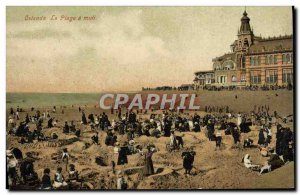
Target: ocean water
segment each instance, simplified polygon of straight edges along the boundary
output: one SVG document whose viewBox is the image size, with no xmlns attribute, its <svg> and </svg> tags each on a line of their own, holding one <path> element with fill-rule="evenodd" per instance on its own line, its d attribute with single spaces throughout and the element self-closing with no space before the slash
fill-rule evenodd
<svg viewBox="0 0 300 195">
<path fill-rule="evenodd" d="M 100 97 L 100 93 L 6 93 L 6 107 L 8 108 L 12 107 L 15 108 L 18 106 L 21 108 L 42 107 L 62 106 L 69 105 L 74 105 L 92 103 L 98 104 Z"/>
</svg>

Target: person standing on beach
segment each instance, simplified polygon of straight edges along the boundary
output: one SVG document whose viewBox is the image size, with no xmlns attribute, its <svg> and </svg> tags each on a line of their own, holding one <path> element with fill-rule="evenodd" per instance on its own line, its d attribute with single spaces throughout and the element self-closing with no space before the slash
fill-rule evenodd
<svg viewBox="0 0 300 195">
<path fill-rule="evenodd" d="M 185 170 L 185 174 L 186 174 L 190 175 L 191 173 L 191 171 L 193 167 L 194 157 L 196 154 L 192 149 L 188 149 L 188 148 L 182 153 L 181 157 L 182 155 L 183 161 L 183 167 Z"/>
<path fill-rule="evenodd" d="M 155 151 L 155 148 L 151 147 L 148 147 L 148 151 L 145 155 L 145 160 L 144 175 L 146 176 L 153 175 L 154 173 L 154 169 L 153 165 L 152 156 Z"/>
<path fill-rule="evenodd" d="M 127 155 L 129 154 L 129 150 L 127 144 L 128 143 L 124 143 L 122 147 L 121 147 L 119 152 L 117 165 L 123 165 L 128 163 Z"/>
<path fill-rule="evenodd" d="M 232 130 L 231 134 L 232 134 L 234 140 L 234 144 L 237 144 L 239 142 L 240 144 L 240 133 L 238 129 L 238 127 L 234 127 Z"/>
<path fill-rule="evenodd" d="M 82 124 L 87 125 L 87 121 L 84 111 L 82 111 Z"/>
<path fill-rule="evenodd" d="M 218 130 L 216 134 L 216 139 L 215 137 L 216 145 L 216 149 L 219 148 L 220 149 L 221 148 L 222 136 L 220 130 Z"/>
</svg>

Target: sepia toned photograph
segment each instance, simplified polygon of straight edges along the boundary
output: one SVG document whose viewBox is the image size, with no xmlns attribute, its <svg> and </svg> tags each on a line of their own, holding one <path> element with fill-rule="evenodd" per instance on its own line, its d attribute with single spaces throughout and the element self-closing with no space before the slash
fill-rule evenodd
<svg viewBox="0 0 300 195">
<path fill-rule="evenodd" d="M 6 151 L 6 188 L 11 191 L 96 191 L 184 190 L 189 191 L 220 190 L 296 190 L 295 117 L 296 79 L 294 66 L 295 28 L 295 9 L 291 6 L 121 6 L 6 6 L 6 13 Z"/>
</svg>

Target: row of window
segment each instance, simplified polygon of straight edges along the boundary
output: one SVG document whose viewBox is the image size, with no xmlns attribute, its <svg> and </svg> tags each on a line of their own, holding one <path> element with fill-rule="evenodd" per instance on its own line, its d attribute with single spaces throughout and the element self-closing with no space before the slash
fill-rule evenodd
<svg viewBox="0 0 300 195">
<path fill-rule="evenodd" d="M 267 56 L 263 56 L 265 60 L 265 64 L 267 65 L 272 64 L 278 64 L 278 55 L 265 55 Z M 282 54 L 282 63 L 284 64 L 293 63 L 293 55 L 291 54 Z M 253 66 L 257 65 L 261 65 L 261 56 L 256 56 L 254 57 L 250 57 L 250 65 Z"/>
<path fill-rule="evenodd" d="M 229 70 L 234 69 L 234 62 L 232 60 L 229 60 L 225 61 L 222 65 L 220 64 L 214 64 L 214 70 Z"/>
<path fill-rule="evenodd" d="M 198 74 L 197 77 L 199 79 L 212 78 L 214 77 L 214 74 Z"/>
<path fill-rule="evenodd" d="M 292 63 L 293 63 L 293 54 L 283 54 L 282 57 L 283 64 Z"/>
<path fill-rule="evenodd" d="M 217 76 L 216 78 L 216 82 L 219 83 L 227 83 L 227 76 Z M 246 82 L 246 76 L 245 74 L 241 74 L 240 82 Z M 231 82 L 236 82 L 238 81 L 237 77 L 233 75 L 231 78 Z"/>
<path fill-rule="evenodd" d="M 217 76 L 217 83 L 227 83 L 227 76 Z"/>
<path fill-rule="evenodd" d="M 265 82 L 269 84 L 276 84 L 278 80 L 278 71 L 276 70 L 266 70 L 266 75 Z M 292 83 L 293 81 L 293 70 L 291 69 L 283 69 L 282 76 L 282 82 L 285 83 Z M 261 82 L 261 71 L 251 71 L 250 74 L 250 82 L 253 84 L 260 84 Z"/>
<path fill-rule="evenodd" d="M 278 71 L 276 70 L 266 70 L 265 74 L 265 82 L 269 84 L 276 84 L 278 80 Z M 283 69 L 282 79 L 283 83 L 292 83 L 293 81 L 293 70 L 291 69 Z M 261 82 L 261 71 L 251 71 L 250 74 L 250 82 L 253 84 L 260 84 Z M 227 76 L 217 76 L 216 78 L 216 82 L 219 83 L 227 83 Z M 241 77 L 240 82 L 245 82 L 246 80 L 246 76 L 245 74 L 241 74 Z M 231 78 L 231 82 L 235 82 L 237 81 L 237 77 L 236 76 L 232 76 Z"/>
</svg>

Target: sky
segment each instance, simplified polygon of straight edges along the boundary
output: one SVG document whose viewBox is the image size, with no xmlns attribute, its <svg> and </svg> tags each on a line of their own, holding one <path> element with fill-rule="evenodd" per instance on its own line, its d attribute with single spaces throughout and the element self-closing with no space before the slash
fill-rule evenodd
<svg viewBox="0 0 300 195">
<path fill-rule="evenodd" d="M 237 37 L 237 32 L 245 7 L 6 7 L 6 84 L 7 92 L 93 92 L 116 91 L 132 91 L 139 90 L 143 87 L 170 86 L 176 86 L 192 83 L 195 71 L 212 69 L 212 59 L 230 51 L 230 46 Z M 250 23 L 254 30 L 255 35 L 264 37 L 284 35 L 289 35 L 293 32 L 291 7 L 246 7 Z M 82 20 L 71 21 L 67 20 L 60 20 L 61 16 L 82 17 Z M 26 16 L 47 17 L 45 21 L 31 20 L 25 20 Z M 94 16 L 95 20 L 83 20 L 84 16 Z M 58 20 L 49 20 L 54 14 Z"/>
</svg>

